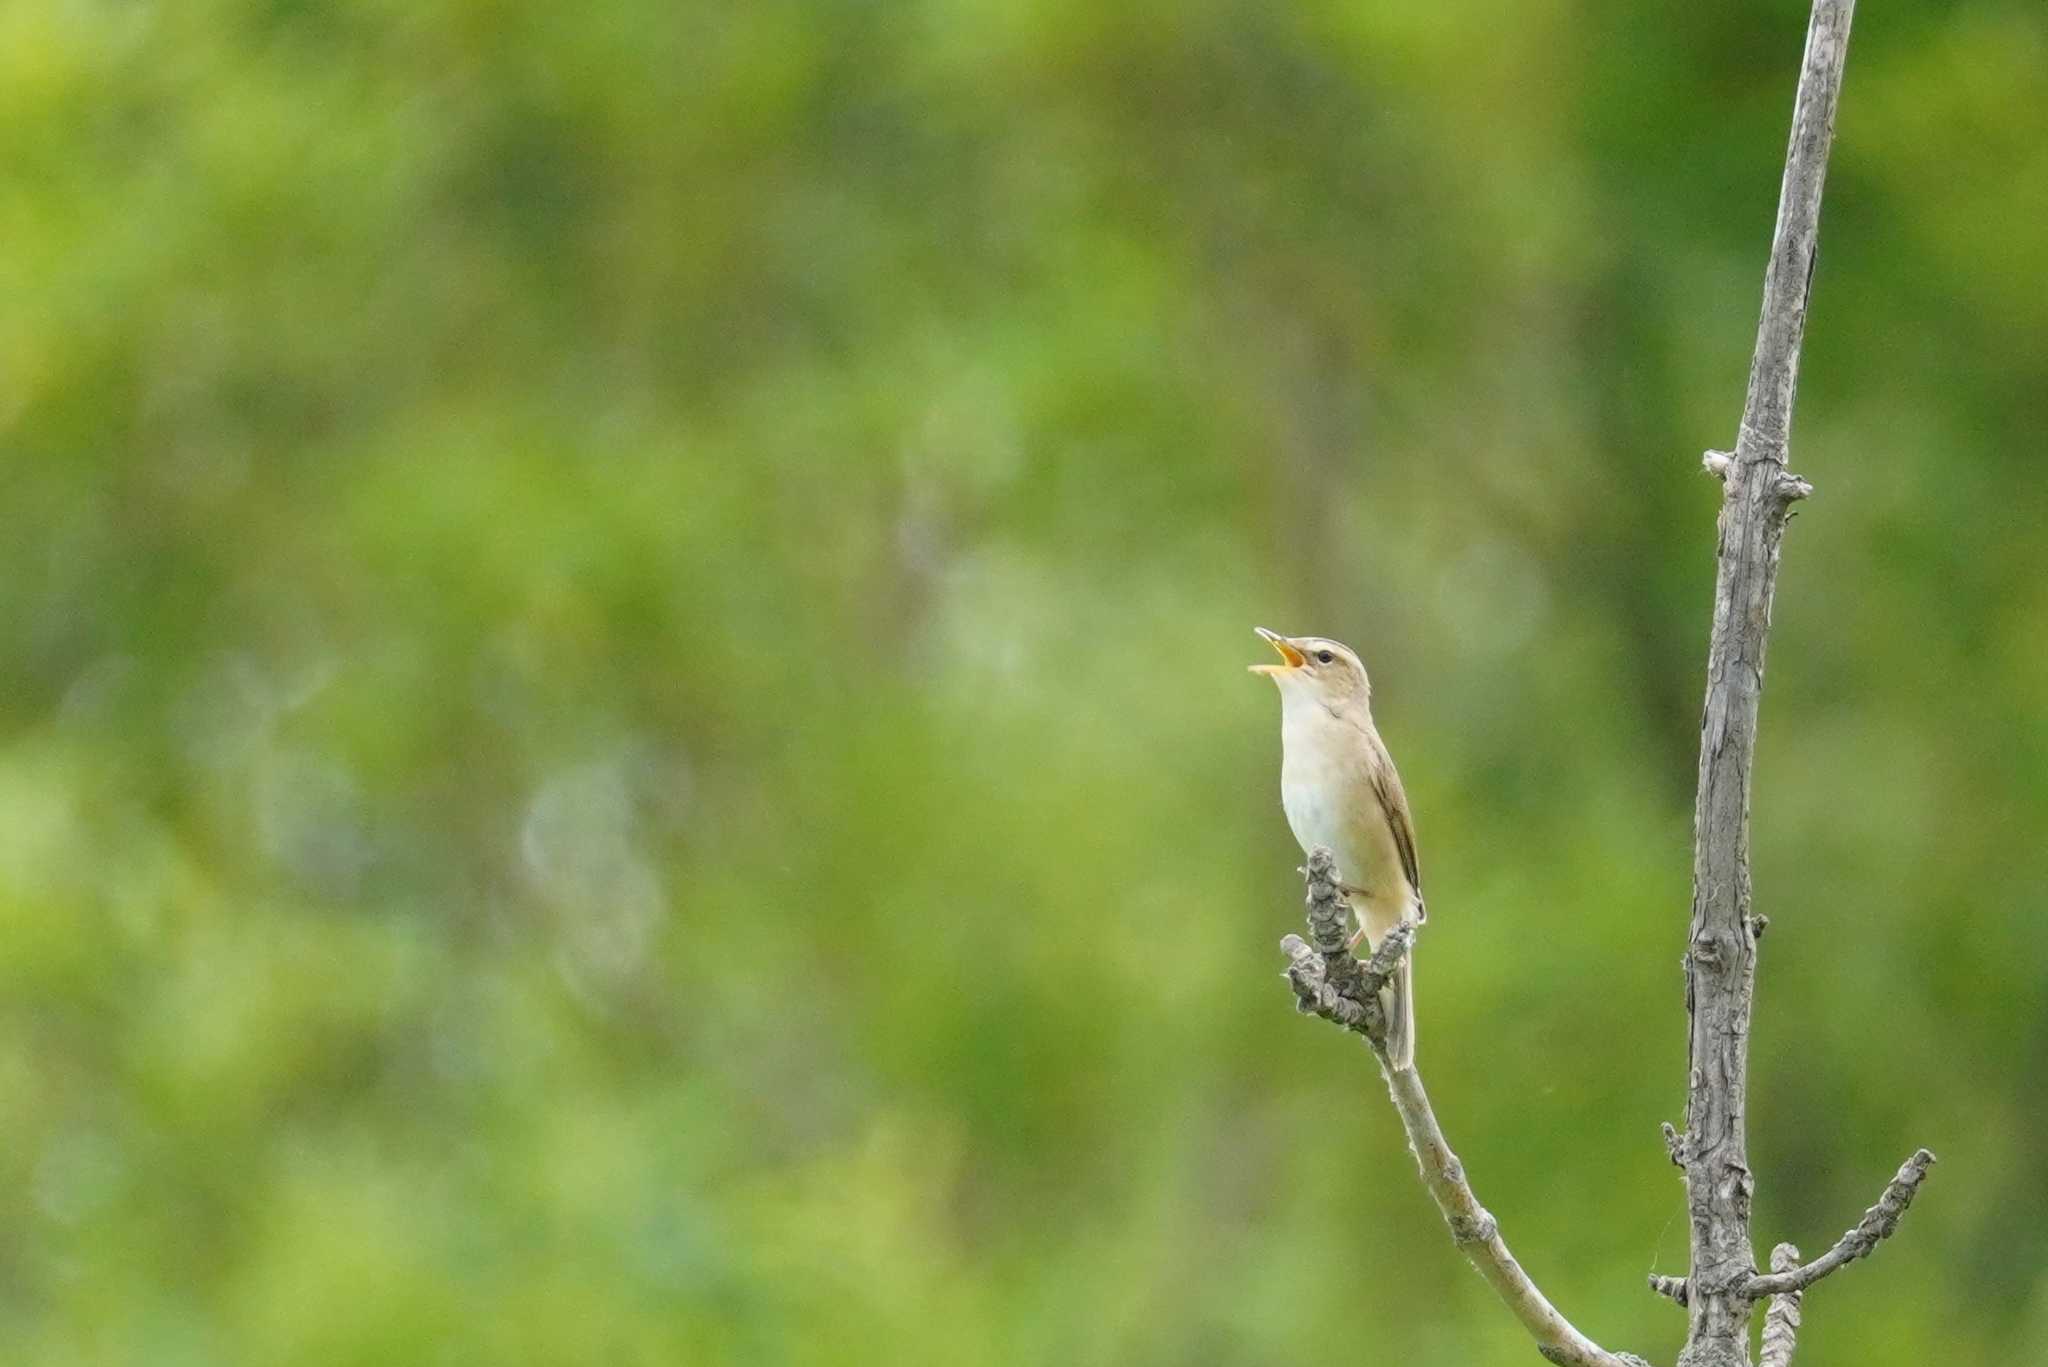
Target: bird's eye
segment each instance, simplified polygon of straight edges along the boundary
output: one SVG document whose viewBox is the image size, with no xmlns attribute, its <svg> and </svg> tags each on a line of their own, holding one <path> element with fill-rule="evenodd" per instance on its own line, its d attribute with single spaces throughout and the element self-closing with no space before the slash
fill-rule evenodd
<svg viewBox="0 0 2048 1367">
<path fill-rule="evenodd" d="M 1316 652 L 1316 659 L 1323 664 L 1329 664 L 1333 662 L 1334 658 L 1334 654 L 1329 650 L 1326 649 Z"/>
</svg>

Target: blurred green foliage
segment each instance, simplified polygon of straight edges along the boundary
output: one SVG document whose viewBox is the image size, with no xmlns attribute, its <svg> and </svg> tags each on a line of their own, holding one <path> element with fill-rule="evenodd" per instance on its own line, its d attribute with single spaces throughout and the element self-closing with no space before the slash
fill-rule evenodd
<svg viewBox="0 0 2048 1367">
<path fill-rule="evenodd" d="M 1669 1361 L 1682 1321 L 1642 1280 L 1685 1262 L 1680 1190 L 1656 1135 L 1683 1099 L 1679 973 L 1716 491 L 1695 466 L 1738 417 L 1805 6 L 1045 0 L 559 5 L 503 0 L 22 0 L 0 5 L 0 584 L 0 1345 L 19 1364 L 1266 1364 L 1340 1356 L 1429 1367 L 1534 1359 L 1442 1235 L 1362 1050 L 1289 1012 L 1274 946 L 1299 909 L 1256 622 L 1357 642 L 1417 810 L 1434 919 L 1420 954 L 1420 1052 L 1445 1122 L 1528 1267 L 1595 1337 Z M 1760 1239 L 1824 1247 L 1917 1143 L 1944 1159 L 1900 1239 L 1811 1298 L 1801 1364 L 2007 1363 L 2048 1356 L 2048 604 L 2040 443 L 2048 408 L 2048 17 L 2034 0 L 1865 7 L 1848 70 L 1794 462 L 1819 488 L 1788 542 L 1754 811 L 1765 946 L 1752 1106 Z"/>
</svg>

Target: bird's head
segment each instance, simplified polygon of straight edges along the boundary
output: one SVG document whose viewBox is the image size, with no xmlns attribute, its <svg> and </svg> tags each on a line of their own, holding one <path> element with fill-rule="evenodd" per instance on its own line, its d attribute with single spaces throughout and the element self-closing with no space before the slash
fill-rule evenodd
<svg viewBox="0 0 2048 1367">
<path fill-rule="evenodd" d="M 1267 675 L 1278 685 L 1284 701 L 1312 701 L 1333 709 L 1370 700 L 1370 685 L 1366 670 L 1356 654 L 1342 643 L 1323 637 L 1286 637 L 1264 628 L 1255 628 L 1256 634 L 1273 646 L 1283 663 L 1249 666 L 1251 672 Z"/>
</svg>

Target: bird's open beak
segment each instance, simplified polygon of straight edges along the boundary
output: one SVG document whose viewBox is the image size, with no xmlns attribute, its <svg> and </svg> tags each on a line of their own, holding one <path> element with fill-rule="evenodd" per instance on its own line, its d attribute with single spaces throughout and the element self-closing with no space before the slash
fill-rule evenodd
<svg viewBox="0 0 2048 1367">
<path fill-rule="evenodd" d="M 1274 676 L 1280 675 L 1288 670 L 1302 667 L 1306 662 L 1306 657 L 1288 639 L 1268 629 L 1261 627 L 1255 629 L 1256 634 L 1273 646 L 1285 662 L 1279 665 L 1267 664 L 1249 666 L 1250 672 Z"/>
</svg>

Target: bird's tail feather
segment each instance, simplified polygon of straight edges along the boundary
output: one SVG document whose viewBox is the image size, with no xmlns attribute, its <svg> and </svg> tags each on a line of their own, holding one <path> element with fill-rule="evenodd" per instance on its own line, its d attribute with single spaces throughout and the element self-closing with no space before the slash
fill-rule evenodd
<svg viewBox="0 0 2048 1367">
<path fill-rule="evenodd" d="M 1413 1068 L 1415 1034 L 1414 997 L 1412 976 L 1412 951 L 1405 957 L 1389 985 L 1387 1051 L 1390 1062 L 1396 1070 L 1407 1070 Z"/>
</svg>

